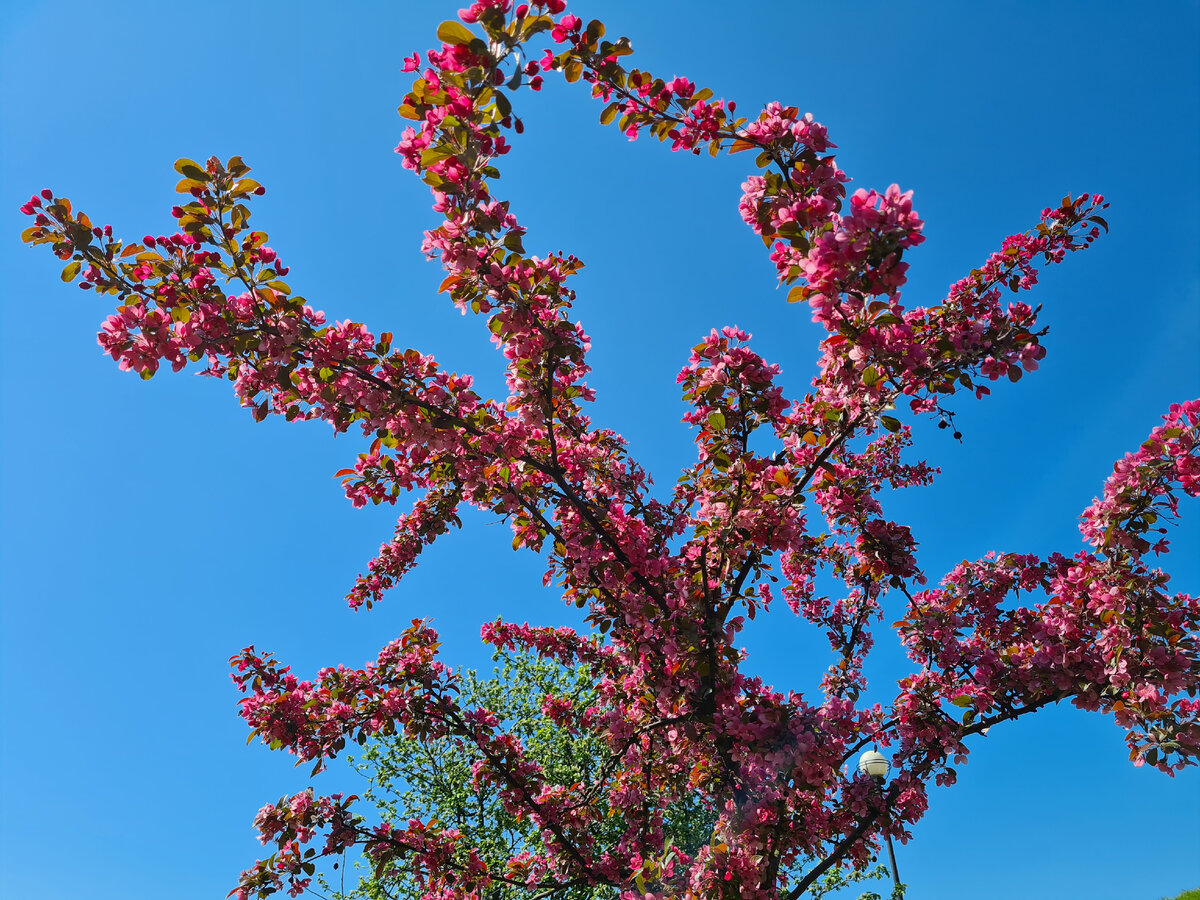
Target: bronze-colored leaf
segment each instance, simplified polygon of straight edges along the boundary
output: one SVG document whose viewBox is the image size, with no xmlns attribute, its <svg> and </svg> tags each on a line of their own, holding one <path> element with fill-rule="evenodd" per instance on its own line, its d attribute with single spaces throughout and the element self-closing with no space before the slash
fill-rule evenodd
<svg viewBox="0 0 1200 900">
<path fill-rule="evenodd" d="M 469 45 L 476 36 L 459 22 L 449 20 L 444 22 L 437 28 L 437 38 L 447 44 L 464 46 Z"/>
</svg>

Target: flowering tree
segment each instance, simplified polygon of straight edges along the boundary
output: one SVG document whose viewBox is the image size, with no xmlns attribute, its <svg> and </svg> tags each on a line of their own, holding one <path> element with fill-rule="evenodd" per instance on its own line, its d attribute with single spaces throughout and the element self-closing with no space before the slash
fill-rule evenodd
<svg viewBox="0 0 1200 900">
<path fill-rule="evenodd" d="M 488 400 L 427 356 L 350 321 L 331 324 L 289 288 L 286 267 L 251 221 L 250 198 L 264 192 L 241 159 L 179 160 L 178 233 L 125 244 L 48 190 L 28 201 L 26 242 L 48 245 L 67 264 L 62 278 L 119 300 L 99 340 L 121 367 L 150 378 L 164 362 L 228 379 L 256 418 L 325 419 L 339 432 L 359 427 L 375 441 L 341 477 L 355 506 L 418 495 L 347 598 L 352 608 L 370 607 L 415 564 L 421 549 L 457 525 L 463 503 L 496 512 L 512 524 L 514 544 L 543 554 L 546 580 L 585 612 L 593 634 L 496 622 L 483 626 L 484 641 L 593 673 L 594 703 L 547 695 L 540 710 L 553 724 L 604 750 L 587 778 L 565 777 L 540 763 L 487 706 L 462 702 L 459 676 L 437 659 L 438 636 L 420 619 L 364 669 L 325 669 L 307 681 L 252 647 L 232 659 L 251 731 L 318 769 L 353 741 L 397 733 L 414 742 L 451 740 L 474 749 L 473 785 L 496 796 L 508 816 L 535 824 L 540 846 L 497 863 L 452 825 L 433 818 L 371 824 L 355 814 L 352 797 L 302 792 L 260 810 L 256 824 L 274 852 L 241 876 L 238 897 L 305 890 L 320 860 L 358 846 L 383 874 L 403 867 L 429 897 L 486 897 L 499 885 L 544 897 L 597 886 L 630 897 L 801 897 L 834 867 L 864 868 L 884 834 L 904 840 L 925 809 L 927 783 L 952 783 L 972 736 L 1061 700 L 1112 714 L 1127 731 L 1131 760 L 1169 771 L 1193 762 L 1200 749 L 1200 601 L 1168 590 L 1168 577 L 1146 557 L 1168 551 L 1162 522 L 1175 514 L 1178 494 L 1200 494 L 1199 400 L 1174 406 L 1143 445 L 1121 461 L 1080 524 L 1086 547 L 1070 555 L 994 555 L 958 566 L 929 588 L 909 529 L 884 517 L 880 491 L 929 483 L 935 470 L 906 458 L 909 413 L 952 427 L 951 397 L 1035 370 L 1044 353 L 1036 310 L 1016 297 L 1035 285 L 1039 269 L 1089 245 L 1105 226 L 1100 196 L 1066 197 L 928 306 L 904 307 L 905 251 L 923 240 L 910 192 L 859 190 L 849 197 L 823 126 L 776 102 L 751 116 L 680 77 L 667 81 L 626 65 L 631 45 L 566 12 L 563 0 L 480 0 L 438 30 L 441 47 L 405 62 L 416 80 L 399 111 L 412 122 L 396 151 L 430 187 L 443 223 L 425 234 L 424 249 L 448 271 L 442 289 L 460 309 L 483 317 L 507 365 L 509 396 Z M 589 85 L 603 122 L 695 154 L 752 151 L 759 172 L 745 181 L 740 212 L 764 243 L 790 301 L 807 303 L 822 329 L 818 374 L 804 397 L 789 397 L 742 331 L 725 327 L 699 342 L 679 378 L 698 452 L 670 495 L 658 496 L 618 435 L 590 422 L 586 333 L 572 320 L 574 256 L 526 254 L 524 228 L 491 188 L 509 133 L 522 131 L 510 98 L 553 74 Z M 778 692 L 743 671 L 736 638 L 743 623 L 780 602 L 829 637 L 830 664 L 813 693 Z M 886 601 L 913 665 L 887 706 L 864 703 L 863 667 Z M 668 811 L 696 798 L 714 817 L 710 839 L 698 846 L 668 845 Z M 846 764 L 871 745 L 890 748 L 894 777 L 884 790 Z"/>
</svg>

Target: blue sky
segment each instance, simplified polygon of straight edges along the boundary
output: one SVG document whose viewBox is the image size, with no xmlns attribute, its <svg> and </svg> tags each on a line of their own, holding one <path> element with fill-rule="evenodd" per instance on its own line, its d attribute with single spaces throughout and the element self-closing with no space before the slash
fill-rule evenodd
<svg viewBox="0 0 1200 900">
<path fill-rule="evenodd" d="M 0 730 L 0 895 L 42 898 L 220 898 L 258 851 L 249 823 L 258 806 L 309 783 L 285 756 L 246 746 L 225 659 L 252 642 L 309 671 L 329 663 L 361 664 L 414 617 L 433 616 L 449 663 L 487 666 L 477 627 L 497 615 L 547 624 L 573 621 L 541 582 L 536 558 L 512 553 L 506 526 L 480 514 L 433 548 L 410 578 L 372 613 L 350 614 L 340 599 L 390 530 L 390 510 L 353 511 L 332 477 L 362 446 L 319 425 L 254 424 L 223 384 L 169 372 L 146 384 L 117 370 L 94 344 L 104 302 L 59 283 L 53 258 L 20 246 L 18 204 L 47 185 L 130 238 L 170 230 L 174 158 L 242 154 L 268 188 L 254 219 L 290 266 L 290 284 L 331 317 L 360 320 L 475 376 L 484 392 L 502 392 L 502 367 L 479 320 L 462 318 L 435 290 L 442 274 L 418 252 L 421 231 L 435 222 L 426 190 L 390 153 L 403 127 L 394 112 L 408 85 L 400 58 L 426 46 L 457 4 L 64 3 L 4 5 L 0 13 L 0 285 L 7 326 L 0 330 L 0 551 L 2 723 Z M 687 77 L 750 110 L 775 98 L 810 111 L 828 127 L 853 186 L 914 188 L 929 240 L 912 254 L 908 302 L 927 302 L 1066 192 L 1101 191 L 1111 200 L 1112 235 L 1045 276 L 1035 297 L 1051 330 L 1043 370 L 980 404 L 959 401 L 963 444 L 919 426 L 917 451 L 944 469 L 934 487 L 892 498 L 888 511 L 913 525 L 930 576 L 989 550 L 1076 551 L 1076 517 L 1098 491 L 1114 459 L 1136 446 L 1170 403 L 1200 394 L 1198 238 L 1198 4 L 1041 4 L 642 3 L 598 0 L 571 8 L 633 38 L 637 66 Z M 758 239 L 741 224 L 735 205 L 751 160 L 689 158 L 597 126 L 598 107 L 579 89 L 554 84 L 519 101 L 527 125 L 496 186 L 528 228 L 530 252 L 564 249 L 585 259 L 577 311 L 592 337 L 598 419 L 620 430 L 665 488 L 693 454 L 674 378 L 695 341 L 715 325 L 740 324 L 797 396 L 813 372 L 816 335 L 804 309 L 784 303 Z M 1194 769 L 1175 779 L 1131 767 L 1115 724 L 1068 708 L 1044 712 L 988 736 L 898 853 L 901 873 L 918 897 L 1155 899 L 1200 884 L 1200 779 Z M 780 611 L 747 632 L 752 666 L 779 687 L 812 688 L 826 664 L 800 626 Z M 1200 591 L 1196 503 L 1189 504 L 1168 566 L 1179 590 Z M 351 776 L 334 769 L 318 788 L 358 790 Z"/>
</svg>

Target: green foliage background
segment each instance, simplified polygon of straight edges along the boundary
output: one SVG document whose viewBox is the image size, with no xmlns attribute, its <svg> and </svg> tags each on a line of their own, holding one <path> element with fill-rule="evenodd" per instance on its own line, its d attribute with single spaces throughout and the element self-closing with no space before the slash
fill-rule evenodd
<svg viewBox="0 0 1200 900">
<path fill-rule="evenodd" d="M 540 830 L 529 818 L 518 819 L 505 810 L 495 786 L 472 787 L 472 764 L 480 758 L 474 746 L 456 738 L 421 740 L 403 735 L 372 741 L 354 765 L 372 784 L 363 797 L 374 803 L 381 820 L 400 824 L 411 818 L 437 821 L 460 830 L 492 871 L 505 872 L 507 860 L 524 852 L 537 853 L 541 847 Z M 494 713 L 503 728 L 519 738 L 531 759 L 538 761 L 550 782 L 564 784 L 593 781 L 607 755 L 603 741 L 594 734 L 575 734 L 549 720 L 540 710 L 547 695 L 568 698 L 580 712 L 599 703 L 594 676 L 585 665 L 571 669 L 530 655 L 497 653 L 497 667 L 490 678 L 481 678 L 474 669 L 462 675 L 462 707 L 482 707 Z M 698 796 L 671 808 L 666 817 L 669 844 L 692 854 L 710 839 L 715 816 Z M 368 872 L 352 890 L 333 893 L 340 900 L 379 900 L 418 897 L 422 894 L 412 873 L 396 869 L 378 878 Z M 577 887 L 556 895 L 564 900 L 598 900 L 617 897 L 617 892 L 606 887 Z M 529 888 L 497 883 L 487 900 L 511 900 L 529 896 Z M 595 834 L 599 845 L 618 841 L 624 824 L 614 817 Z"/>
<path fill-rule="evenodd" d="M 472 786 L 472 764 L 481 758 L 474 746 L 456 738 L 419 739 L 402 735 L 373 739 L 353 765 L 371 784 L 362 797 L 374 805 L 379 820 L 400 825 L 413 818 L 428 822 L 431 818 L 462 831 L 465 846 L 475 847 L 492 872 L 505 872 L 508 860 L 524 852 L 535 854 L 541 849 L 540 830 L 529 818 L 518 819 L 506 811 L 493 785 Z M 492 676 L 485 679 L 472 669 L 461 675 L 462 708 L 483 707 L 495 715 L 503 728 L 519 738 L 529 757 L 540 764 L 549 781 L 562 784 L 589 783 L 602 776 L 608 750 L 602 738 L 593 733 L 574 733 L 546 718 L 541 709 L 547 696 L 569 698 L 578 713 L 601 704 L 594 675 L 586 665 L 570 668 L 531 655 L 498 652 Z M 323 890 L 337 900 L 414 900 L 423 894 L 413 872 L 398 867 L 377 874 L 369 863 L 359 860 L 347 874 L 344 859 L 337 873 L 326 873 L 320 881 Z M 666 860 L 675 848 L 691 856 L 711 840 L 716 814 L 699 794 L 671 806 L 666 812 Z M 808 897 L 821 897 L 867 880 L 887 877 L 883 866 L 860 871 L 832 871 L 809 891 Z M 582 886 L 554 893 L 554 900 L 614 900 L 619 892 L 607 886 Z M 517 900 L 535 895 L 528 887 L 498 883 L 489 892 L 487 900 Z M 624 823 L 613 816 L 594 834 L 600 847 L 618 842 Z M 866 892 L 859 900 L 880 900 L 878 893 Z"/>
</svg>

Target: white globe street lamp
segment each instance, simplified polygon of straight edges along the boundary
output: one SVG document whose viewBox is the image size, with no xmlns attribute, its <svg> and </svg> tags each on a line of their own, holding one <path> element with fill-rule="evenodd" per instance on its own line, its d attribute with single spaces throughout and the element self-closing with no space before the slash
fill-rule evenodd
<svg viewBox="0 0 1200 900">
<path fill-rule="evenodd" d="M 890 769 L 890 764 L 887 758 L 876 750 L 867 750 L 860 755 L 858 763 L 858 771 L 876 781 L 881 789 Z M 896 888 L 900 888 L 900 883 L 893 845 L 890 835 L 885 831 L 884 835 L 888 852 L 893 881 Z M 885 808 L 885 816 L 889 815 Z"/>
<path fill-rule="evenodd" d="M 882 754 L 875 750 L 868 750 L 861 754 L 858 764 L 859 772 L 882 782 L 886 777 L 890 768 L 889 762 Z"/>
</svg>

